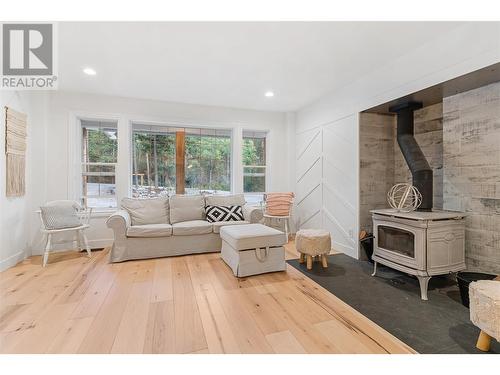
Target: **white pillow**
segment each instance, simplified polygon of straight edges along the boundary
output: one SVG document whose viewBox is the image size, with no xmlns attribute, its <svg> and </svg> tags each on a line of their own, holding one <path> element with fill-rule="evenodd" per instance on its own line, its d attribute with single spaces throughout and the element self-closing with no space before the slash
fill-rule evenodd
<svg viewBox="0 0 500 375">
<path fill-rule="evenodd" d="M 69 205 L 62 205 L 58 206 L 44 206 L 40 207 L 42 218 L 45 225 L 46 229 L 52 230 L 70 228 L 77 227 L 81 225 L 78 215 L 77 209 L 73 206 Z"/>
<path fill-rule="evenodd" d="M 131 224 L 134 225 L 161 224 L 169 224 L 169 205 L 168 198 L 135 199 L 133 198 L 123 198 L 121 204 L 122 208 L 129 212 L 131 219 Z"/>
<path fill-rule="evenodd" d="M 172 224 L 180 222 L 195 220 L 203 220 L 205 212 L 205 202 L 203 196 L 199 195 L 189 196 L 175 195 L 170 198 L 170 220 Z"/>
</svg>

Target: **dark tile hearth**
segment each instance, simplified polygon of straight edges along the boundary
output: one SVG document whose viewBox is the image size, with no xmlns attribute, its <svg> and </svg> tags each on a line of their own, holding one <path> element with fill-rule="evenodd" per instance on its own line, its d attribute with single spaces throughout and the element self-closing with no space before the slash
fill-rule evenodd
<svg viewBox="0 0 500 375">
<path fill-rule="evenodd" d="M 312 270 L 308 271 L 305 264 L 301 265 L 297 260 L 288 260 L 289 264 L 303 273 L 345 302 L 420 353 L 483 353 L 474 347 L 480 330 L 469 321 L 469 310 L 461 304 L 458 288 L 453 281 L 446 277 L 433 277 L 429 283 L 428 301 L 421 301 L 419 285 L 417 279 L 406 274 L 380 265 L 376 277 L 370 276 L 374 266 L 367 261 L 358 261 L 344 254 L 330 255 L 328 269 L 323 269 L 319 263 L 315 262 Z M 493 339 L 491 353 L 500 353 L 500 344 Z"/>
</svg>

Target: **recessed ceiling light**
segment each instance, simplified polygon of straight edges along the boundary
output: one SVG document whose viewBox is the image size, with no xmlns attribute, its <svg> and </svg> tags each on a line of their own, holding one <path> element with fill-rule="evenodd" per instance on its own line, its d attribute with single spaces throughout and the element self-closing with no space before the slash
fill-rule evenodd
<svg viewBox="0 0 500 375">
<path fill-rule="evenodd" d="M 88 68 L 84 68 L 83 71 L 85 74 L 93 76 L 97 74 L 95 70 L 91 68 L 87 67 Z"/>
<path fill-rule="evenodd" d="M 266 95 L 264 96 L 269 98 L 274 97 L 274 92 L 270 91 L 268 91 L 264 94 Z"/>
</svg>

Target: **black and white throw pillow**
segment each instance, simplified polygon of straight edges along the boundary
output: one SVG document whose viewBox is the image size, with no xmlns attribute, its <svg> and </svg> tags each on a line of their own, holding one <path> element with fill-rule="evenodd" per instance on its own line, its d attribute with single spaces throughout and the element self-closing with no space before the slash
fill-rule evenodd
<svg viewBox="0 0 500 375">
<path fill-rule="evenodd" d="M 243 221 L 244 219 L 242 210 L 242 206 L 237 205 L 231 206 L 213 206 L 209 205 L 205 207 L 206 216 L 206 220 L 209 222 L 234 221 Z"/>
</svg>

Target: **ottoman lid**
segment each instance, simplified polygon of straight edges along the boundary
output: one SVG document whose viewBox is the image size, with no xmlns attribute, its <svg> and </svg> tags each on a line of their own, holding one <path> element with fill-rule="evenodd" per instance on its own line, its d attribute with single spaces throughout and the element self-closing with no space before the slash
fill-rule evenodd
<svg viewBox="0 0 500 375">
<path fill-rule="evenodd" d="M 278 246 L 283 246 L 286 242 L 285 233 L 261 224 L 248 224 L 244 225 L 225 226 L 220 229 L 220 235 L 223 240 L 236 250 L 242 250 Z"/>
</svg>

